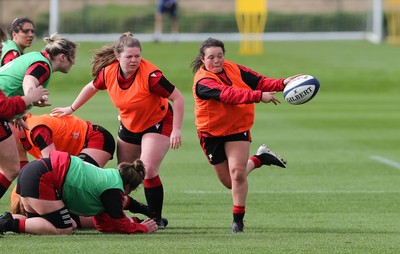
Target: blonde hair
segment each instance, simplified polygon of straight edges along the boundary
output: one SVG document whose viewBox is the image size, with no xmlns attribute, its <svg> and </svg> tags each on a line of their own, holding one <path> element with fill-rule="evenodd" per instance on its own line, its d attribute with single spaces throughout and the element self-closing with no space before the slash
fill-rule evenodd
<svg viewBox="0 0 400 254">
<path fill-rule="evenodd" d="M 93 77 L 97 76 L 100 71 L 104 68 L 117 60 L 116 55 L 122 53 L 125 47 L 136 47 L 142 50 L 142 48 L 139 40 L 133 36 L 131 32 L 124 32 L 119 38 L 116 42 L 112 45 L 105 46 L 100 49 L 93 51 L 94 55 L 92 62 L 92 75 Z"/>
<path fill-rule="evenodd" d="M 16 185 L 15 185 L 11 192 L 10 199 L 10 212 L 13 214 L 20 214 L 26 216 L 26 212 L 24 207 L 21 201 L 20 195 L 16 193 Z"/>
<path fill-rule="evenodd" d="M 49 54 L 51 60 L 55 60 L 54 59 L 57 55 L 62 54 L 66 55 L 69 60 L 75 58 L 76 49 L 78 46 L 78 44 L 69 40 L 69 39 L 62 37 L 56 33 L 55 33 L 48 37 L 45 37 L 44 40 L 47 44 L 43 50 Z"/>
<path fill-rule="evenodd" d="M 18 195 L 10 204 L 10 212 L 13 214 L 18 214 L 26 216 L 26 212 L 24 207 L 21 201 L 21 199 Z"/>
</svg>

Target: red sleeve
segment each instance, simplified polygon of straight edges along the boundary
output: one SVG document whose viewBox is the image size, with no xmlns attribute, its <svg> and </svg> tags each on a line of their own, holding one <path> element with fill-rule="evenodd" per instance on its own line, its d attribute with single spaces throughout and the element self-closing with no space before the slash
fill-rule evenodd
<svg viewBox="0 0 400 254">
<path fill-rule="evenodd" d="M 38 79 L 39 83 L 40 84 L 44 83 L 50 76 L 51 72 L 50 73 L 50 68 L 48 64 L 44 62 L 36 62 L 29 67 L 25 74 L 26 75 L 31 75 Z"/>
<path fill-rule="evenodd" d="M 101 90 L 103 90 L 107 89 L 104 78 L 104 69 L 102 69 L 94 79 L 93 81 L 93 85 L 96 89 Z"/>
<path fill-rule="evenodd" d="M 107 213 L 103 212 L 93 217 L 94 225 L 97 230 L 101 232 L 116 233 L 124 233 L 129 234 L 142 233 L 146 233 L 148 232 L 147 227 L 141 224 L 134 221 L 129 220 L 125 215 L 124 218 L 116 219 L 110 217 Z"/>
<path fill-rule="evenodd" d="M 265 77 L 262 77 L 257 87 L 257 89 L 262 91 L 265 92 L 269 92 L 282 91 L 284 90 L 284 86 L 283 84 L 284 78 L 278 79 L 270 78 L 263 76 Z"/>
<path fill-rule="evenodd" d="M 260 102 L 261 98 L 261 91 L 257 91 L 240 89 L 234 88 L 230 86 L 223 86 L 221 85 L 213 79 L 206 78 L 208 79 L 203 79 L 197 84 L 196 89 L 197 95 L 202 99 L 213 99 L 229 104 L 247 104 L 256 103 Z"/>
<path fill-rule="evenodd" d="M 26 110 L 26 106 L 24 101 L 21 96 L 6 97 L 6 96 L 0 89 L 0 118 L 5 119 L 12 119 L 15 115 L 20 114 L 21 114 Z"/>
<path fill-rule="evenodd" d="M 122 190 L 116 189 L 108 189 L 102 193 L 101 197 L 100 197 L 104 207 L 104 212 L 99 214 L 94 217 L 94 224 L 97 230 L 104 232 L 111 232 L 132 234 L 133 233 L 148 233 L 147 227 L 143 225 L 128 219 L 123 210 L 123 206 L 124 194 Z"/>
<path fill-rule="evenodd" d="M 11 51 L 7 52 L 3 58 L 2 62 L 2 66 L 8 63 L 9 62 L 10 62 L 20 56 L 18 52 L 14 50 L 9 50 Z"/>
<path fill-rule="evenodd" d="M 30 133 L 31 139 L 34 145 L 38 147 L 39 147 L 40 150 L 42 150 L 52 144 L 53 144 L 52 133 L 50 129 L 47 126 L 43 125 L 38 125 L 32 129 Z"/>
<path fill-rule="evenodd" d="M 149 79 L 149 85 L 151 93 L 157 94 L 164 98 L 168 98 L 171 95 L 175 88 L 175 86 L 167 80 L 163 74 L 159 71 L 154 71 L 156 72 L 151 73 Z"/>
<path fill-rule="evenodd" d="M 264 92 L 266 92 L 283 91 L 284 87 L 283 82 L 284 78 L 280 79 L 269 78 L 258 73 L 251 69 L 241 65 L 237 65 L 240 69 L 242 78 L 244 82 L 248 85 L 254 90 L 260 90 Z"/>
</svg>

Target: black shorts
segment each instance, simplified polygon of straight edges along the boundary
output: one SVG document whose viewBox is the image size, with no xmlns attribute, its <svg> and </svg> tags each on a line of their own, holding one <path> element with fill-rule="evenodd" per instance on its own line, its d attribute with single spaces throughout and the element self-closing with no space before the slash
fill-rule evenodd
<svg viewBox="0 0 400 254">
<path fill-rule="evenodd" d="M 0 142 L 6 139 L 12 135 L 12 131 L 9 125 L 8 126 L 9 121 L 5 119 L 0 119 L 0 125 L 1 123 L 0 130 Z"/>
<path fill-rule="evenodd" d="M 92 125 L 88 123 L 89 127 L 88 132 L 86 136 L 86 141 L 83 148 L 92 148 L 100 150 L 105 151 L 111 154 L 111 160 L 115 151 L 115 141 L 113 135 L 107 130 L 101 126 L 97 125 Z"/>
<path fill-rule="evenodd" d="M 60 200 L 61 196 L 59 195 L 61 187 L 54 184 L 56 176 L 53 172 L 51 163 L 50 158 L 43 158 L 29 163 L 21 169 L 20 173 L 17 179 L 17 185 L 16 192 L 22 197 L 27 197 L 45 200 Z"/>
<path fill-rule="evenodd" d="M 227 159 L 224 146 L 225 142 L 240 141 L 247 141 L 251 142 L 251 135 L 249 130 L 244 132 L 221 137 L 215 137 L 207 133 L 198 132 L 198 136 L 200 140 L 200 144 L 210 164 L 215 165 L 221 163 Z"/>
<path fill-rule="evenodd" d="M 157 7 L 157 11 L 158 13 L 167 14 L 172 18 L 176 18 L 177 16 L 177 2 L 169 3 L 169 1 L 164 0 L 160 0 L 160 2 L 158 6 Z"/>
<path fill-rule="evenodd" d="M 120 127 L 118 133 L 118 137 L 122 140 L 128 143 L 132 144 L 141 145 L 142 138 L 144 134 L 149 133 L 156 133 L 170 137 L 172 131 L 173 117 L 173 113 L 171 105 L 169 105 L 167 113 L 163 119 L 158 123 L 139 133 L 135 133 L 130 131 L 124 127 L 122 123 L 120 123 Z"/>
</svg>

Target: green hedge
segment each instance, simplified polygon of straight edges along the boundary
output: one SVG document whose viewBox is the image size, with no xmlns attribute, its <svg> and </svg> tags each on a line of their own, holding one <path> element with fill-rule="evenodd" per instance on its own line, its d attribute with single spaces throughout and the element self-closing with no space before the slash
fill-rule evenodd
<svg viewBox="0 0 400 254">
<path fill-rule="evenodd" d="M 88 6 L 79 11 L 65 12 L 61 13 L 59 31 L 63 33 L 117 33 L 126 31 L 130 31 L 134 33 L 152 33 L 154 28 L 154 8 L 150 6 L 138 6 L 134 5 L 130 6 L 109 5 L 105 6 Z M 361 31 L 365 30 L 367 16 L 363 13 L 347 13 L 337 12 L 328 14 L 295 14 L 269 13 L 267 17 L 267 22 L 265 28 L 265 32 L 307 32 L 330 31 Z M 234 13 L 223 14 L 207 13 L 195 14 L 186 12 L 182 9 L 179 14 L 180 30 L 183 33 L 234 33 L 238 32 L 237 26 Z M 49 14 L 44 12 L 35 23 L 38 34 L 46 34 L 48 27 Z M 165 31 L 169 31 L 169 19 L 165 17 Z"/>
</svg>

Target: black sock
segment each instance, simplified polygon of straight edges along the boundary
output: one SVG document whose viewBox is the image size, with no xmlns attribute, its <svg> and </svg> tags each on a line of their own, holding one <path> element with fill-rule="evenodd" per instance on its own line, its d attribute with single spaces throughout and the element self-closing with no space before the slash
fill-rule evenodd
<svg viewBox="0 0 400 254">
<path fill-rule="evenodd" d="M 78 229 L 82 229 L 82 226 L 80 220 L 80 216 L 76 214 L 72 213 L 70 213 L 70 215 L 71 219 L 72 219 L 76 222 L 77 226 Z"/>
<path fill-rule="evenodd" d="M 243 219 L 245 214 L 243 213 L 233 213 L 233 220 L 236 222 L 243 222 Z"/>
<path fill-rule="evenodd" d="M 150 213 L 150 218 L 161 218 L 162 214 L 163 198 L 163 194 L 164 194 L 162 185 L 160 185 L 160 186 L 152 188 L 144 188 L 145 195 Z"/>
<path fill-rule="evenodd" d="M 12 231 L 16 233 L 19 233 L 19 226 L 20 220 L 18 219 L 14 219 L 7 224 L 10 224 L 10 230 L 8 231 Z"/>
<path fill-rule="evenodd" d="M 150 218 L 152 217 L 148 206 L 140 202 L 139 202 L 131 197 L 128 197 L 130 200 L 129 206 L 127 208 L 130 212 L 135 213 L 137 213 L 145 215 Z"/>
<path fill-rule="evenodd" d="M 11 184 L 11 182 L 6 178 L 4 174 L 0 173 L 0 199 L 1 199 L 8 189 Z"/>
<path fill-rule="evenodd" d="M 0 199 L 1 199 L 3 195 L 4 195 L 7 190 L 5 187 L 0 184 Z"/>
</svg>

